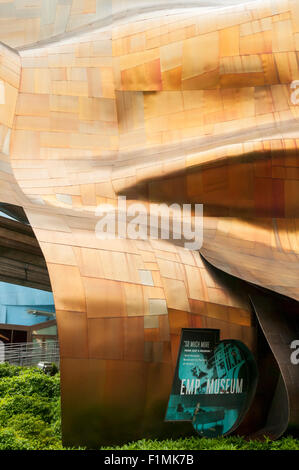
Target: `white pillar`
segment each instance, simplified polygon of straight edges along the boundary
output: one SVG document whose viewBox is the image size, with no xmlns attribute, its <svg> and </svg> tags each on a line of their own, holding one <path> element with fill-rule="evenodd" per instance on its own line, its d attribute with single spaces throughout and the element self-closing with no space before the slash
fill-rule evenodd
<svg viewBox="0 0 299 470">
<path fill-rule="evenodd" d="M 5 361 L 5 351 L 4 344 L 0 339 L 0 363 L 4 363 Z"/>
</svg>

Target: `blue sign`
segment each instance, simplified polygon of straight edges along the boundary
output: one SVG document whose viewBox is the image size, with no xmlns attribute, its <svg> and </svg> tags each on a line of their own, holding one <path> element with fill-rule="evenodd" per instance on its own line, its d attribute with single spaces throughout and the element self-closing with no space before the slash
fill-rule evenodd
<svg viewBox="0 0 299 470">
<path fill-rule="evenodd" d="M 241 342 L 236 340 L 229 340 L 219 341 L 219 330 L 209 329 L 183 329 L 173 384 L 165 419 L 167 421 L 190 421 L 195 429 L 201 436 L 214 437 L 227 434 L 235 430 L 245 416 L 255 394 L 257 382 L 257 367 L 253 356 L 249 349 Z"/>
</svg>

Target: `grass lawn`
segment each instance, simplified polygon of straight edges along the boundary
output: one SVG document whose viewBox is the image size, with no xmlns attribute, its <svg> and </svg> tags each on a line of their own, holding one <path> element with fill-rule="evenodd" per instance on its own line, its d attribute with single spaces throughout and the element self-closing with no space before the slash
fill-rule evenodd
<svg viewBox="0 0 299 470">
<path fill-rule="evenodd" d="M 6 364 L 0 364 L 0 450 L 63 450 L 60 429 L 61 420 L 60 413 L 60 379 L 59 374 L 51 376 L 45 374 L 37 368 L 25 368 L 13 366 Z M 238 437 L 230 437 L 214 439 L 208 439 L 195 437 L 173 440 L 169 439 L 161 441 L 153 440 L 141 440 L 121 446 L 109 447 L 102 447 L 103 450 L 113 449 L 118 450 L 248 450 L 299 450 L 299 440 L 289 436 L 276 441 L 267 440 L 263 442 L 257 441 L 247 441 Z"/>
</svg>

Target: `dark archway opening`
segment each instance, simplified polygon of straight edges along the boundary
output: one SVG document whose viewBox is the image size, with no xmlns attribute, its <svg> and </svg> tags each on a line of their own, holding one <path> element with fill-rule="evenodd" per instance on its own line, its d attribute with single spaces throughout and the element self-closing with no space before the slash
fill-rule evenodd
<svg viewBox="0 0 299 470">
<path fill-rule="evenodd" d="M 55 308 L 47 266 L 41 249 L 24 211 L 22 207 L 1 203 L 0 208 L 0 341 L 5 347 L 5 356 L 2 361 L 23 365 L 34 365 L 42 359 L 47 361 L 48 351 L 53 361 L 58 363 L 59 357 Z M 55 349 L 55 357 L 52 355 Z"/>
</svg>

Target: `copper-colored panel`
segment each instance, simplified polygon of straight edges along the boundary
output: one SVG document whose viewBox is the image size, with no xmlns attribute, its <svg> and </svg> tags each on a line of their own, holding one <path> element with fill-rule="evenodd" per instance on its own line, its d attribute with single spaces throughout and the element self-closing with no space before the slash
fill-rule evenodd
<svg viewBox="0 0 299 470">
<path fill-rule="evenodd" d="M 77 267 L 53 264 L 48 263 L 48 267 L 55 300 L 57 307 L 62 310 L 66 310 L 82 312 L 86 311 L 86 306 L 85 293 L 83 289 L 83 282 Z M 65 282 L 61 283 L 62 278 Z"/>
<path fill-rule="evenodd" d="M 81 312 L 57 311 L 56 309 L 56 315 L 58 326 L 58 332 L 60 343 L 60 354 L 62 358 L 86 358 L 89 356 L 88 351 L 88 335 L 86 314 Z"/>
<path fill-rule="evenodd" d="M 146 320 L 142 317 L 131 317 L 125 319 L 124 324 L 124 360 L 142 361 L 144 356 L 144 327 L 145 329 L 144 320 Z"/>
<path fill-rule="evenodd" d="M 88 318 L 117 317 L 124 315 L 124 307 L 122 297 L 123 290 L 121 285 L 117 282 L 104 279 L 92 278 L 84 278 L 83 279 L 87 299 L 86 303 L 87 307 L 87 314 Z"/>
<path fill-rule="evenodd" d="M 120 318 L 96 318 L 88 320 L 89 355 L 91 358 L 108 359 L 116 359 L 120 360 L 123 359 L 124 341 L 124 319 Z"/>
</svg>

